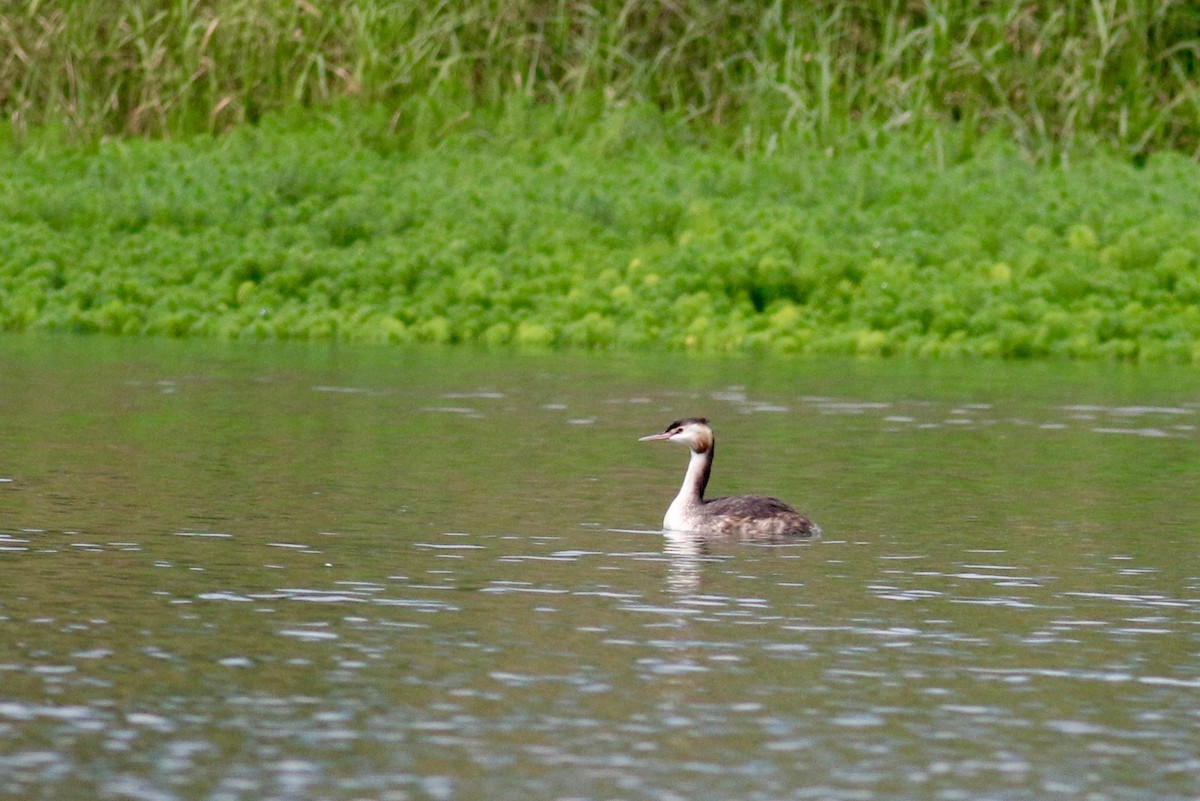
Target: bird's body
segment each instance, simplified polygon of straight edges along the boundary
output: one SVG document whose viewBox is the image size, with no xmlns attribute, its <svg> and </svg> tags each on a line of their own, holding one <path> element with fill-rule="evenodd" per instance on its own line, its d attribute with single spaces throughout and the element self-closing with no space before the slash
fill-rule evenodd
<svg viewBox="0 0 1200 801">
<path fill-rule="evenodd" d="M 734 535 L 747 538 L 813 537 L 821 534 L 820 528 L 783 501 L 773 497 L 742 495 L 705 500 L 703 496 L 711 474 L 715 445 L 713 433 L 705 418 L 686 418 L 672 423 L 663 433 L 642 437 L 642 441 L 668 440 L 688 445 L 691 452 L 689 464 L 681 489 L 667 510 L 663 523 L 664 529 L 676 531 L 688 531 L 712 535 Z"/>
</svg>

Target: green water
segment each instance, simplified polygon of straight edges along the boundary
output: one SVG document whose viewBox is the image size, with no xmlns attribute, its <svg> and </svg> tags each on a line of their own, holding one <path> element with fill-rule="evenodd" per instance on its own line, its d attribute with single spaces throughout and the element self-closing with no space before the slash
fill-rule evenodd
<svg viewBox="0 0 1200 801">
<path fill-rule="evenodd" d="M 1200 567 L 1200 382 L 1192 370 L 1061 364 L 831 362 L 318 347 L 15 337 L 0 342 L 0 797 L 180 799 L 600 799 L 1193 798 L 1200 794 Z M 827 533 L 817 541 L 774 548 L 664 535 L 656 529 L 687 462 L 682 448 L 635 441 L 679 416 L 710 416 L 721 444 L 712 491 L 774 493 L 813 516 Z"/>
</svg>

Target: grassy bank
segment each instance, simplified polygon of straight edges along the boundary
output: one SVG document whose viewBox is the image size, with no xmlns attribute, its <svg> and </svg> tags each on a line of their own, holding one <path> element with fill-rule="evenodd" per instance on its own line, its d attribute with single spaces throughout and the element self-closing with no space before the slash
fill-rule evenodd
<svg viewBox="0 0 1200 801">
<path fill-rule="evenodd" d="M 1165 147 L 1196 155 L 1200 146 L 1200 7 L 1190 0 L 1068 0 L 1056 3 L 865 0 L 815 0 L 806 3 L 607 0 L 453 0 L 437 3 L 354 0 L 321 3 L 302 0 L 136 0 L 62 3 L 10 0 L 0 7 L 0 114 L 19 131 L 57 124 L 83 140 L 114 134 L 174 135 L 223 131 L 280 110 L 320 107 L 343 99 L 388 112 L 390 129 L 401 141 L 439 139 L 475 114 L 520 98 L 551 107 L 563 123 L 581 130 L 610 110 L 650 105 L 689 124 L 694 131 L 753 150 L 793 141 L 830 147 L 889 131 L 928 136 L 952 120 L 964 131 L 999 131 L 1033 153 L 1070 151 L 1081 138 L 1136 158 Z"/>
<path fill-rule="evenodd" d="M 303 126 L 268 123 L 216 139 L 111 141 L 91 148 L 10 149 L 0 161 L 0 328 L 9 331 L 67 331 L 182 336 L 456 342 L 498 345 L 1012 357 L 1052 356 L 1200 362 L 1200 167 L 1179 155 L 1158 154 L 1139 169 L 1118 158 L 1095 155 L 1066 170 L 1031 165 L 1011 144 L 975 143 L 972 158 L 954 160 L 965 146 L 949 132 L 929 140 L 904 139 L 831 158 L 817 149 L 746 158 L 721 147 L 697 147 L 658 113 L 611 115 L 584 139 L 557 135 L 555 116 L 532 111 L 430 150 L 390 151 L 386 108 L 372 118 L 350 113 Z M 508 123 L 522 135 L 498 137 Z"/>
</svg>

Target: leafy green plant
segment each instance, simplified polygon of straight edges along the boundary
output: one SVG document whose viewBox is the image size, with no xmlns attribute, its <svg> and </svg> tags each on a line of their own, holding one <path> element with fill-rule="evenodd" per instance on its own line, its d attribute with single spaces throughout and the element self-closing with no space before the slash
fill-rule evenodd
<svg viewBox="0 0 1200 801">
<path fill-rule="evenodd" d="M 272 339 L 341 339 L 375 342 L 476 343 L 493 347 L 647 348 L 932 357 L 1087 358 L 1200 362 L 1200 167 L 1180 155 L 1157 153 L 1140 168 L 1098 151 L 1067 168 L 1031 164 L 1014 145 L 993 138 L 977 140 L 972 159 L 946 165 L 933 146 L 901 137 L 833 157 L 815 148 L 750 156 L 731 146 L 650 139 L 612 152 L 592 139 L 565 135 L 515 141 L 460 134 L 434 149 L 370 148 L 377 118 L 346 115 L 293 128 L 272 119 L 216 139 L 106 141 L 94 146 L 7 147 L 0 161 L 0 330 Z"/>
</svg>

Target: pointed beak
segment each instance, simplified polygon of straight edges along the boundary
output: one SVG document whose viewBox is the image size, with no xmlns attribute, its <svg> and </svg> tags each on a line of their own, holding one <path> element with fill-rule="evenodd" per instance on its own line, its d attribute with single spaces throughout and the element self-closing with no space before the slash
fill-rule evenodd
<svg viewBox="0 0 1200 801">
<path fill-rule="evenodd" d="M 657 441 L 670 439 L 671 433 L 669 432 L 663 432 L 661 433 L 640 437 L 638 441 Z"/>
</svg>

